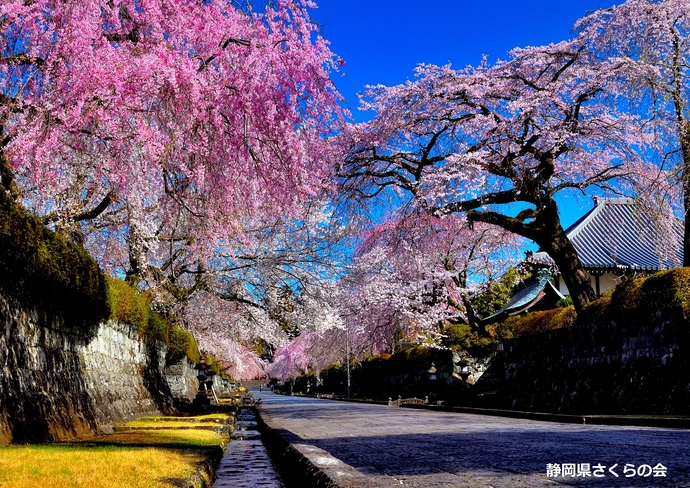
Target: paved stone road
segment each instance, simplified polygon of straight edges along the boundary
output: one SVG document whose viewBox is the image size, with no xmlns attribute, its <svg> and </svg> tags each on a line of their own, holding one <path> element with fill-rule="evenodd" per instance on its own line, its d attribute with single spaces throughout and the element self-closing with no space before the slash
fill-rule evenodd
<svg viewBox="0 0 690 488">
<path fill-rule="evenodd" d="M 285 396 L 255 391 L 254 396 L 263 398 L 262 417 L 272 428 L 287 429 L 289 441 L 342 487 L 414 486 L 419 487 L 509 487 L 578 486 L 615 488 L 656 486 L 671 487 L 690 487 L 690 430 L 637 427 L 598 426 L 566 424 L 422 410 Z M 559 476 L 556 466 L 547 474 L 548 463 L 587 474 L 588 463 L 590 476 Z M 663 473 L 659 463 L 666 468 L 665 477 L 657 476 Z M 658 470 L 643 477 L 655 466 Z"/>
</svg>

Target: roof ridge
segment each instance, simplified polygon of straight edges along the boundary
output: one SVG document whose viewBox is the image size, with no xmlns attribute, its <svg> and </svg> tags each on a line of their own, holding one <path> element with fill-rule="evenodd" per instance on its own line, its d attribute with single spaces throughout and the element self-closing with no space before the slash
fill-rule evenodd
<svg viewBox="0 0 690 488">
<path fill-rule="evenodd" d="M 599 205 L 598 201 L 595 198 L 595 206 L 591 209 L 577 221 L 573 224 L 565 231 L 568 238 L 572 241 L 586 225 L 588 223 L 599 213 L 600 213 L 605 205 Z"/>
<path fill-rule="evenodd" d="M 601 201 L 604 205 L 611 204 L 617 205 L 618 204 L 635 204 L 635 198 L 631 197 L 602 197 L 592 196 L 596 206 L 598 206 Z"/>
</svg>

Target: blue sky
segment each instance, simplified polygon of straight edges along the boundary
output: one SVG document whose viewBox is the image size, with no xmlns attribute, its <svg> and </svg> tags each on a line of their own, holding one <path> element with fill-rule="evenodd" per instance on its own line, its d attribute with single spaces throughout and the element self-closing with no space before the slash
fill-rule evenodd
<svg viewBox="0 0 690 488">
<path fill-rule="evenodd" d="M 357 118 L 362 118 L 362 114 L 356 114 L 357 102 L 356 94 L 367 84 L 399 84 L 412 77 L 413 68 L 421 63 L 440 64 L 450 63 L 456 68 L 479 64 L 484 53 L 493 61 L 507 57 L 507 52 L 514 47 L 549 44 L 570 37 L 574 23 L 589 10 L 606 7 L 619 3 L 608 0 L 570 0 L 560 1 L 536 0 L 508 1 L 430 0 L 426 2 L 403 0 L 317 0 L 318 8 L 312 11 L 312 17 L 322 28 L 323 37 L 331 41 L 331 49 L 345 60 L 341 76 L 335 76 L 335 82 Z"/>
<path fill-rule="evenodd" d="M 345 61 L 340 74 L 334 75 L 334 80 L 357 121 L 369 119 L 370 115 L 359 112 L 357 94 L 368 84 L 398 85 L 413 77 L 413 69 L 420 63 L 444 65 L 450 62 L 455 69 L 478 64 L 486 54 L 490 61 L 507 58 L 507 52 L 513 48 L 557 42 L 571 37 L 573 24 L 588 11 L 608 7 L 621 2 L 606 0 L 501 0 L 497 1 L 441 0 L 415 1 L 401 0 L 317 0 L 318 8 L 311 11 L 312 19 L 321 25 L 322 35 L 331 42 L 331 49 Z M 590 198 L 586 197 L 573 201 L 561 201 L 563 224 L 566 228 L 592 205 Z"/>
</svg>

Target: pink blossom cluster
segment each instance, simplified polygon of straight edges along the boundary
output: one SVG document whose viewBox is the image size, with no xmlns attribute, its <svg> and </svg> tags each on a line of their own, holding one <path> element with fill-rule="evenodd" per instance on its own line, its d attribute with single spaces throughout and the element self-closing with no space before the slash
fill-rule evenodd
<svg viewBox="0 0 690 488">
<path fill-rule="evenodd" d="M 8 0 L 0 5 L 0 52 L 0 91 L 7 97 L 0 106 L 0 116 L 8 143 L 3 152 L 34 205 L 40 201 L 44 211 L 60 210 L 67 220 L 75 208 L 112 194 L 110 209 L 127 215 L 118 219 L 129 233 L 130 227 L 173 226 L 181 219 L 193 226 L 196 252 L 211 253 L 218 240 L 243 233 L 243 221 L 251 215 L 288 215 L 296 212 L 301 201 L 321 192 L 331 168 L 326 138 L 339 119 L 338 96 L 328 76 L 336 64 L 325 40 L 320 37 L 307 12 L 310 2 L 283 1 L 261 13 L 245 13 L 226 0 L 196 2 L 184 0 L 92 0 L 76 2 Z M 108 244 L 121 245 L 116 238 Z"/>
</svg>

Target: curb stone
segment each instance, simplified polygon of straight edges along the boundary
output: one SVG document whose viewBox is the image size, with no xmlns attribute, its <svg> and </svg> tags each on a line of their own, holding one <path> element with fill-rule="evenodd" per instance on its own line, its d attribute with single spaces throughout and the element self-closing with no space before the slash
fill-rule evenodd
<svg viewBox="0 0 690 488">
<path fill-rule="evenodd" d="M 288 486 L 294 486 L 318 488 L 366 488 L 372 485 L 366 476 L 351 466 L 332 456 L 329 452 L 307 443 L 297 435 L 290 431 L 274 426 L 269 415 L 257 409 L 257 419 L 267 448 L 281 476 Z"/>
</svg>

